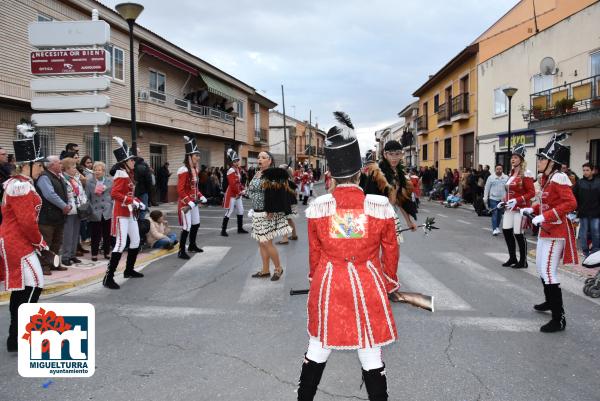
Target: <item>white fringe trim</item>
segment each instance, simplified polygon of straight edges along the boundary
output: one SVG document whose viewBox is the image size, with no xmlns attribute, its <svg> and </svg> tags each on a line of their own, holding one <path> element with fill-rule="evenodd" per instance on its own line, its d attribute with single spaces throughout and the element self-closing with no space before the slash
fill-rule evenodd
<svg viewBox="0 0 600 401">
<path fill-rule="evenodd" d="M 306 209 L 305 213 L 307 218 L 318 218 L 331 216 L 335 214 L 336 208 L 336 201 L 332 194 L 326 194 L 321 196 L 320 196 L 311 202 L 310 206 Z"/>
<path fill-rule="evenodd" d="M 556 172 L 556 173 L 552 175 L 551 182 L 554 182 L 560 185 L 563 185 L 572 186 L 572 184 L 568 176 L 564 173 L 560 172 Z"/>
<path fill-rule="evenodd" d="M 5 192 L 9 195 L 15 197 L 24 196 L 28 194 L 32 190 L 36 191 L 30 182 L 15 180 L 17 179 L 11 179 L 5 187 Z"/>
<path fill-rule="evenodd" d="M 369 194 L 365 196 L 364 207 L 365 214 L 369 215 L 369 216 L 381 219 L 395 218 L 396 216 L 393 208 L 389 202 L 388 198 L 383 196 L 377 195 Z"/>
</svg>

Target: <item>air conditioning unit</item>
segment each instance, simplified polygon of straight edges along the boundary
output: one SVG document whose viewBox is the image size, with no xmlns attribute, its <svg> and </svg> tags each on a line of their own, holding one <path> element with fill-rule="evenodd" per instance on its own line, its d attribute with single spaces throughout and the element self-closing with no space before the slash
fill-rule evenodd
<svg viewBox="0 0 600 401">
<path fill-rule="evenodd" d="M 149 100 L 149 92 L 146 90 L 140 90 L 139 93 L 139 99 L 142 100 Z"/>
<path fill-rule="evenodd" d="M 258 103 L 254 103 L 254 114 L 259 114 L 260 112 L 260 105 Z"/>
</svg>

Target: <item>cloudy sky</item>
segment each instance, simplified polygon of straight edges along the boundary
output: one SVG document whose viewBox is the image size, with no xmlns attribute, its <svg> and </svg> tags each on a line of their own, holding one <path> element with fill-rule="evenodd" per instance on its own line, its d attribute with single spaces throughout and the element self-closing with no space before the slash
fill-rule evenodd
<svg viewBox="0 0 600 401">
<path fill-rule="evenodd" d="M 138 20 L 141 25 L 252 86 L 265 96 L 278 103 L 281 111 L 281 83 L 285 88 L 287 114 L 302 120 L 309 118 L 309 109 L 321 128 L 327 129 L 333 124 L 332 111 L 343 110 L 349 114 L 358 130 L 362 151 L 374 143 L 374 131 L 398 120 L 396 113 L 411 102 L 413 91 L 512 7 L 518 0 L 483 1 L 479 0 L 371 0 L 367 1 L 345 0 L 316 1 L 264 0 L 224 0 L 211 2 L 191 0 L 136 0 L 146 8 Z M 122 1 L 102 0 L 110 8 Z"/>
</svg>

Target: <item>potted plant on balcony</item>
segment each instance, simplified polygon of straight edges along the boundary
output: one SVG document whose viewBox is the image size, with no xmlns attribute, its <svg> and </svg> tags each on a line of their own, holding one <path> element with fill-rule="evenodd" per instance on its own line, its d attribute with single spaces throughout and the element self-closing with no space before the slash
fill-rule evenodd
<svg viewBox="0 0 600 401">
<path fill-rule="evenodd" d="M 542 118 L 542 107 L 539 105 L 534 105 L 531 110 L 533 115 L 534 119 L 539 120 Z"/>
<path fill-rule="evenodd" d="M 600 97 L 596 97 L 591 99 L 591 108 L 600 108 Z"/>
</svg>

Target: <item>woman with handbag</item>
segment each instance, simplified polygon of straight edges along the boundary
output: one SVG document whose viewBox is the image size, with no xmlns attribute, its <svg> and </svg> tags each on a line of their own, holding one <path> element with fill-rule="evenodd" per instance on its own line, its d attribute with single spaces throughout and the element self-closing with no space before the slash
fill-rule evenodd
<svg viewBox="0 0 600 401">
<path fill-rule="evenodd" d="M 79 238 L 81 219 L 88 217 L 88 213 L 90 208 L 84 188 L 80 181 L 75 159 L 71 158 L 66 158 L 61 161 L 63 173 L 63 178 L 66 184 L 67 190 L 68 204 L 72 207 L 66 216 L 63 235 L 63 240 L 61 256 L 63 266 L 69 266 L 73 263 L 81 263 L 81 260 L 76 257 L 77 247 L 79 243 Z"/>
<path fill-rule="evenodd" d="M 90 202 L 91 208 L 91 213 L 88 218 L 88 222 L 91 233 L 91 253 L 92 261 L 97 261 L 99 252 L 100 242 L 102 240 L 103 253 L 105 259 L 110 259 L 111 247 L 110 227 L 111 227 L 113 203 L 112 202 L 111 193 L 113 182 L 111 178 L 106 176 L 106 165 L 102 162 L 98 161 L 93 164 L 93 174 L 88 177 L 86 188 L 86 194 Z"/>
</svg>

